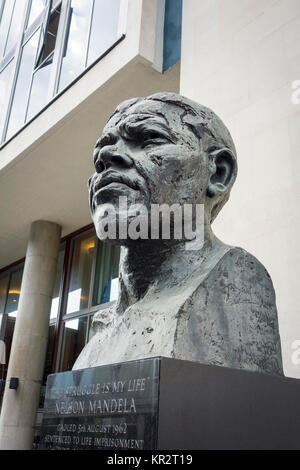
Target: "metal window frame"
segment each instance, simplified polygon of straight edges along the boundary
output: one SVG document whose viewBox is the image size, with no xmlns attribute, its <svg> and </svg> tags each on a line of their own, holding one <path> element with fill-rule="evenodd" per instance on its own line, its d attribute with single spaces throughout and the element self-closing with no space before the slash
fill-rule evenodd
<svg viewBox="0 0 300 470">
<path fill-rule="evenodd" d="M 90 278 L 90 283 L 88 307 L 78 311 L 72 312 L 67 314 L 66 312 L 72 264 L 74 249 L 74 245 L 77 240 L 87 235 L 95 232 L 94 226 L 90 226 L 85 229 L 80 230 L 78 234 L 68 237 L 66 247 L 64 269 L 64 277 L 60 301 L 61 303 L 59 313 L 58 323 L 57 323 L 55 352 L 53 360 L 53 365 L 52 369 L 54 373 L 61 371 L 64 352 L 64 332 L 66 321 L 88 317 L 87 327 L 85 337 L 85 345 L 88 341 L 89 333 L 93 315 L 100 310 L 106 309 L 115 304 L 115 301 L 103 303 L 105 304 L 92 305 L 93 301 L 95 274 L 97 263 L 97 258 L 99 251 L 99 246 L 100 242 L 96 236 L 95 252 L 94 252 Z"/>
<path fill-rule="evenodd" d="M 26 46 L 37 33 L 39 37 L 38 40 L 38 44 L 41 38 L 42 31 L 40 26 L 35 30 L 33 31 L 31 35 L 22 42 L 20 53 L 20 57 L 19 64 L 15 79 L 13 91 L 11 93 L 11 98 L 7 115 L 7 119 L 5 125 L 3 138 L 6 139 L 11 117 L 11 113 L 12 113 L 15 96 L 20 69 L 21 62 L 23 57 L 23 53 Z M 31 92 L 32 81 L 33 75 L 33 71 L 32 71 L 29 88 L 27 93 L 25 110 L 24 119 L 22 127 L 25 123 L 27 113 L 29 97 Z M 35 53 L 35 57 L 34 61 L 35 63 L 38 51 L 38 47 Z M 16 133 L 14 132 L 11 134 L 13 135 Z"/>
<path fill-rule="evenodd" d="M 67 41 L 67 36 L 66 32 L 68 16 L 71 6 L 71 0 L 53 0 L 28 28 L 27 27 L 32 0 L 24 0 L 25 4 L 23 18 L 21 25 L 20 34 L 15 48 L 7 54 L 4 58 L 0 60 L 0 72 L 4 70 L 11 60 L 14 60 L 13 70 L 9 81 L 6 101 L 4 104 L 4 118 L 0 132 L 0 150 L 5 146 L 57 99 L 72 86 L 86 73 L 125 38 L 125 34 L 120 32 L 126 30 L 127 18 L 128 0 L 120 0 L 119 21 L 117 39 L 109 48 L 89 65 L 87 64 L 94 7 L 95 0 L 93 0 L 89 21 L 89 33 L 87 36 L 87 43 L 84 70 L 62 89 L 58 91 L 64 49 Z M 31 118 L 26 121 L 28 113 L 29 101 L 34 72 L 32 74 L 29 94 L 27 98 L 25 121 L 22 126 L 18 129 L 7 139 L 6 136 L 16 87 L 23 47 L 26 42 L 43 23 L 42 17 L 46 10 L 49 14 L 50 8 L 52 13 L 61 3 L 61 11 L 56 43 L 54 51 L 52 67 L 49 80 L 47 100 L 46 104 Z M 3 1 L 2 9 L 3 9 L 6 0 Z"/>
<path fill-rule="evenodd" d="M 91 233 L 96 232 L 92 225 L 78 231 L 77 233 L 71 234 L 65 239 L 66 243 L 64 264 L 63 271 L 63 277 L 61 287 L 59 309 L 59 313 L 57 318 L 55 342 L 52 367 L 54 373 L 60 371 L 63 355 L 63 349 L 64 327 L 66 321 L 91 315 L 100 308 L 95 307 L 92 309 L 87 308 L 80 311 L 74 312 L 67 314 L 66 313 L 71 272 L 74 249 L 74 245 L 77 240 Z M 95 254 L 97 250 L 95 250 L 93 260 L 92 270 L 93 269 Z M 89 280 L 91 284 L 92 273 Z M 98 239 L 96 239 L 96 244 L 98 243 Z"/>
<path fill-rule="evenodd" d="M 61 241 L 60 243 L 59 252 L 64 250 L 64 257 L 61 276 L 59 290 L 59 299 L 57 311 L 57 316 L 52 319 L 49 320 L 49 326 L 55 325 L 55 330 L 57 329 L 59 321 L 59 317 L 61 309 L 62 294 L 63 290 L 64 271 L 64 267 L 66 255 L 67 245 L 65 241 Z M 52 298 L 53 300 L 53 295 Z"/>
<path fill-rule="evenodd" d="M 24 271 L 24 267 L 25 261 L 21 261 L 17 264 L 15 264 L 11 267 L 6 270 L 2 271 L 0 275 L 2 279 L 2 277 L 8 276 L 8 279 L 6 287 L 6 292 L 5 296 L 3 312 L 0 312 L 1 317 L 0 322 L 0 339 L 4 340 L 5 336 L 7 323 L 9 316 L 9 314 L 5 313 L 6 308 L 8 299 L 10 285 L 12 276 L 14 273 L 22 268 L 23 268 Z M 13 321 L 17 321 L 12 317 Z"/>
<path fill-rule="evenodd" d="M 60 49 L 57 55 L 57 64 L 55 81 L 54 85 L 54 89 L 52 97 L 68 88 L 69 84 L 59 90 L 59 84 L 60 80 L 63 61 L 64 56 L 67 48 L 69 37 L 69 29 L 71 24 L 72 18 L 72 0 L 65 0 L 65 4 L 64 17 L 62 27 L 60 43 Z M 86 38 L 84 63 L 83 70 L 84 72 L 87 68 L 87 63 L 89 46 L 90 40 L 91 28 L 93 17 L 95 0 L 91 0 L 91 5 L 89 10 L 88 29 L 88 33 Z"/>
<path fill-rule="evenodd" d="M 42 34 L 43 26 L 47 22 L 49 15 L 57 6 L 61 0 L 50 0 L 49 3 L 29 27 L 27 27 L 32 3 L 32 0 L 25 0 L 23 15 L 20 28 L 20 31 L 13 54 L 8 50 L 8 54 L 1 59 L 0 66 L 2 72 L 13 58 L 15 61 L 14 65 L 8 86 L 7 99 L 4 105 L 4 112 L 5 118 L 2 124 L 2 129 L 0 129 L 0 145 L 5 143 L 12 108 L 12 104 L 14 99 L 17 81 L 19 72 L 23 49 L 26 44 L 36 32 L 41 27 L 39 42 L 40 43 Z M 31 84 L 30 82 L 29 94 L 27 98 L 25 117 L 26 120 L 29 102 L 29 98 L 31 90 L 34 71 L 32 71 Z M 4 1 L 2 9 L 4 8 L 5 3 Z M 19 131 L 18 129 L 12 137 Z M 6 42 L 8 39 L 8 35 L 7 33 Z"/>
<path fill-rule="evenodd" d="M 47 57 L 37 66 L 38 59 L 45 45 L 48 27 L 51 16 L 57 9 L 62 4 L 62 0 L 50 0 L 48 6 L 37 18 L 34 23 L 30 26 L 29 30 L 31 30 L 31 26 L 35 25 L 35 31 L 39 28 L 41 28 L 38 48 L 37 48 L 33 71 L 32 72 L 30 85 L 27 99 L 25 115 L 25 119 L 23 125 L 25 125 L 28 119 L 28 113 L 30 104 L 30 100 L 35 73 L 40 70 L 52 54 L 53 55 L 52 66 L 49 79 L 47 96 L 46 103 L 51 99 L 50 94 L 51 76 L 55 73 L 54 64 L 55 49 L 49 53 Z M 58 33 L 57 35 L 56 42 L 58 38 Z M 30 38 L 33 37 L 31 33 Z M 59 23 L 60 25 L 60 18 Z M 59 31 L 59 24 L 58 29 Z M 30 14 L 30 8 L 29 11 Z"/>
<path fill-rule="evenodd" d="M 48 98 L 49 103 L 57 93 L 61 65 L 66 38 L 65 33 L 67 27 L 68 17 L 68 12 L 69 14 L 71 0 L 61 0 L 61 9 L 60 20 L 57 33 L 56 45 L 55 47 L 53 59 L 52 69 L 49 81 Z M 57 6 L 60 2 L 60 0 L 57 0 L 54 7 L 57 8 Z"/>
<path fill-rule="evenodd" d="M 70 262 L 68 276 L 67 294 L 69 293 L 69 289 L 71 273 L 72 263 L 75 245 L 76 241 L 81 239 L 90 234 L 95 234 L 96 240 L 95 244 L 95 248 L 93 256 L 91 271 L 89 283 L 89 289 L 88 306 L 85 308 L 74 312 L 66 313 L 67 304 L 65 308 L 63 315 L 63 320 L 76 316 L 80 316 L 82 312 L 87 312 L 91 309 L 92 305 L 92 298 L 93 292 L 92 283 L 94 282 L 95 276 L 96 261 L 97 255 L 97 250 L 99 242 L 98 238 L 97 238 L 95 233 L 95 229 L 91 228 L 84 232 L 75 236 L 71 239 Z M 67 303 L 67 298 L 66 301 Z"/>
<path fill-rule="evenodd" d="M 85 54 L 84 69 L 86 69 L 88 65 L 88 59 L 90 43 L 91 34 L 92 24 L 95 7 L 95 0 L 92 0 L 89 22 L 88 32 L 86 44 Z"/>
<path fill-rule="evenodd" d="M 14 91 L 16 82 L 16 78 L 17 72 L 19 68 L 20 58 L 20 51 L 23 38 L 23 33 L 28 13 L 28 9 L 30 0 L 26 0 L 19 36 L 17 41 L 16 46 L 14 57 L 14 64 L 8 87 L 7 95 L 7 99 L 4 105 L 4 115 L 5 117 L 2 124 L 2 129 L 0 129 L 0 142 L 3 142 L 5 138 L 8 121 L 10 113 L 11 106 L 12 100 L 12 95 L 14 95 Z"/>
<path fill-rule="evenodd" d="M 74 242 L 85 235 L 95 232 L 93 225 L 89 225 L 61 239 L 60 246 L 60 250 L 64 249 L 64 257 L 61 281 L 60 280 L 59 298 L 58 313 L 56 317 L 49 321 L 49 327 L 55 326 L 55 336 L 52 363 L 52 373 L 59 372 L 63 355 L 63 338 L 65 322 L 74 319 L 88 317 L 87 328 L 85 338 L 85 344 L 87 344 L 93 315 L 100 310 L 106 309 L 115 304 L 115 301 L 108 302 L 96 305 L 92 305 L 97 257 L 99 250 L 99 245 L 100 241 L 96 237 L 96 242 L 90 279 L 89 302 L 87 308 L 67 314 L 65 313 L 67 304 L 70 275 L 71 273 L 72 257 Z M 9 288 L 13 273 L 24 267 L 25 259 L 22 259 L 0 270 L 0 277 L 8 276 L 4 305 L 3 314 L 0 318 L 0 331 L 5 333 L 8 318 L 8 314 L 4 314 L 7 303 Z"/>
<path fill-rule="evenodd" d="M 42 37 L 43 25 L 47 20 L 52 4 L 51 0 L 49 3 L 32 24 L 27 28 L 32 2 L 32 0 L 26 0 L 26 4 L 21 25 L 19 38 L 17 42 L 15 57 L 16 59 L 14 69 L 12 73 L 12 82 L 9 87 L 8 98 L 8 103 L 5 108 L 5 119 L 1 134 L 1 142 L 5 142 L 9 125 L 16 88 L 22 57 L 24 47 L 40 28 L 39 39 L 39 43 L 36 51 L 35 62 L 39 48 L 39 45 Z M 27 97 L 24 121 L 22 126 L 26 123 L 26 119 L 29 102 L 29 98 L 31 91 L 34 68 L 32 72 L 29 90 Z M 12 137 L 19 131 L 15 131 L 11 137 Z"/>
<path fill-rule="evenodd" d="M 3 311 L 0 311 L 0 340 L 4 341 L 5 336 L 7 317 L 8 315 L 4 313 L 5 311 L 5 307 L 7 302 L 8 290 L 10 278 L 10 274 L 8 271 L 7 273 L 3 273 L 0 277 L 0 281 L 2 279 L 6 279 L 5 293 L 4 298 L 3 307 Z"/>
<path fill-rule="evenodd" d="M 1 24 L 2 16 L 4 8 L 5 2 L 5 0 L 0 0 L 0 26 Z"/>
<path fill-rule="evenodd" d="M 2 56 L 2 60 L 5 56 L 8 39 L 10 32 L 12 21 L 15 9 L 16 1 L 17 0 L 12 0 L 14 3 L 11 11 L 11 15 L 8 28 L 6 37 L 4 46 Z M 4 2 L 4 6 L 5 4 L 7 2 Z M 3 10 L 4 12 L 4 8 L 3 6 Z"/>
</svg>

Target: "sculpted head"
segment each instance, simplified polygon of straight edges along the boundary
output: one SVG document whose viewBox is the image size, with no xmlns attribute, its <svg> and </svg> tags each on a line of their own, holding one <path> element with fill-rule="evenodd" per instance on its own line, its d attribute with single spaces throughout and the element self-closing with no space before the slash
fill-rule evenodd
<svg viewBox="0 0 300 470">
<path fill-rule="evenodd" d="M 213 111 L 180 95 L 169 93 L 158 93 L 146 98 L 136 98 L 121 103 L 110 118 L 95 146 L 94 155 L 95 174 L 89 179 L 90 205 L 91 211 L 97 230 L 97 222 L 94 217 L 98 207 L 104 204 L 118 204 L 119 196 L 126 196 L 129 204 L 142 204 L 149 208 L 151 204 L 204 204 L 207 221 L 212 222 L 228 199 L 237 173 L 236 150 L 229 132 L 223 123 Z"/>
</svg>

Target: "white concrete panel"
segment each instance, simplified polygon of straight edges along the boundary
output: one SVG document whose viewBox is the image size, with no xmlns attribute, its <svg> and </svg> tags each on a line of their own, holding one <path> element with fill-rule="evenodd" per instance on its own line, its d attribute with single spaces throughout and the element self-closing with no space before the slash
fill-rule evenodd
<svg viewBox="0 0 300 470">
<path fill-rule="evenodd" d="M 300 106 L 291 103 L 292 82 L 300 78 L 300 2 L 296 0 L 218 0 L 209 1 L 184 0 L 183 17 L 183 33 L 181 71 L 181 93 L 212 108 L 218 113 L 230 130 L 237 147 L 239 167 L 238 177 L 230 199 L 215 222 L 214 227 L 216 234 L 227 242 L 246 248 L 262 261 L 271 274 L 276 291 L 285 370 L 286 375 L 300 377 L 300 365 L 292 362 L 292 343 L 300 338 L 300 291 L 298 286 L 300 277 L 299 247 L 300 227 L 299 205 L 300 201 L 300 165 L 299 161 L 300 141 Z"/>
</svg>

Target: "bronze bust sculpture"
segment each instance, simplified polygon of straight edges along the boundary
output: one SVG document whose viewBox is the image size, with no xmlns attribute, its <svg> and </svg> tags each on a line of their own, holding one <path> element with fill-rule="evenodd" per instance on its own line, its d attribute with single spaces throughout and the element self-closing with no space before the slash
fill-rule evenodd
<svg viewBox="0 0 300 470">
<path fill-rule="evenodd" d="M 103 240 L 103 231 L 97 209 L 109 204 L 116 208 L 117 218 L 122 216 L 117 205 L 119 197 L 126 197 L 129 205 L 142 205 L 150 210 L 152 204 L 202 205 L 204 209 L 203 244 L 199 249 L 187 249 L 188 241 L 184 236 L 180 239 L 146 238 L 121 238 L 119 231 L 105 242 L 121 244 L 121 251 L 118 300 L 112 307 L 99 311 L 93 319 L 94 335 L 73 366 L 77 369 L 156 356 L 170 357 L 279 375 L 283 374 L 275 294 L 270 276 L 258 260 L 243 249 L 226 245 L 216 238 L 210 225 L 228 199 L 237 174 L 236 150 L 229 132 L 221 120 L 209 109 L 179 95 L 168 93 L 158 93 L 147 98 L 136 98 L 120 104 L 112 115 L 96 145 L 94 155 L 95 173 L 89 180 L 90 202 L 91 211 L 98 236 Z"/>
</svg>

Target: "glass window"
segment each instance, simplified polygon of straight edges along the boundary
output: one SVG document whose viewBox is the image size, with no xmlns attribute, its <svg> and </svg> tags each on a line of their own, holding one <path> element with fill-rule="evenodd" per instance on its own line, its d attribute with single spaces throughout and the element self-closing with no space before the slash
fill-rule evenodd
<svg viewBox="0 0 300 470">
<path fill-rule="evenodd" d="M 39 40 L 40 29 L 38 29 L 23 47 L 21 61 L 17 81 L 8 127 L 7 134 L 7 138 L 9 138 L 24 124 L 29 91 L 31 83 L 32 74 Z"/>
<path fill-rule="evenodd" d="M 66 321 L 64 325 L 63 342 L 63 354 L 61 366 L 61 371 L 71 370 L 76 360 L 86 343 L 86 337 L 88 325 L 88 317 L 83 317 Z"/>
<path fill-rule="evenodd" d="M 46 31 L 41 51 L 39 53 L 38 61 L 37 65 L 39 65 L 54 51 L 56 42 L 59 23 L 61 11 L 61 5 L 60 5 L 51 13 L 48 25 Z"/>
<path fill-rule="evenodd" d="M 0 314 L 4 312 L 6 298 L 8 282 L 10 276 L 6 275 L 0 278 Z"/>
<path fill-rule="evenodd" d="M 9 287 L 5 309 L 5 313 L 10 317 L 15 318 L 17 315 L 18 306 L 21 288 L 21 284 L 23 272 L 23 266 L 22 268 L 15 271 L 11 274 L 10 283 L 9 282 Z"/>
<path fill-rule="evenodd" d="M 0 58 L 4 57 L 4 53 L 6 48 L 7 38 L 11 21 L 12 16 L 14 9 L 14 0 L 10 0 L 5 2 L 5 4 L 2 16 L 0 27 Z"/>
<path fill-rule="evenodd" d="M 60 295 L 60 288 L 62 279 L 64 260 L 65 253 L 65 249 L 64 248 L 60 250 L 58 258 L 57 266 L 57 270 L 54 288 L 52 300 L 50 316 L 50 320 L 56 318 L 57 318 L 58 314 Z"/>
<path fill-rule="evenodd" d="M 4 4 L 4 0 L 0 0 L 0 23 L 1 25 L 1 21 L 3 10 Z"/>
<path fill-rule="evenodd" d="M 90 315 L 89 318 L 88 334 L 88 338 L 87 341 L 89 342 L 92 338 L 94 333 L 92 325 L 94 315 Z"/>
<path fill-rule="evenodd" d="M 93 14 L 91 29 L 88 56 L 88 66 L 99 57 L 107 50 L 109 49 L 118 38 L 118 26 L 119 20 L 120 0 L 110 0 L 108 3 L 107 0 L 95 0 Z"/>
<path fill-rule="evenodd" d="M 8 95 L 10 80 L 13 68 L 14 60 L 10 60 L 12 61 L 5 67 L 0 74 L 0 132 L 1 132 L 3 124 L 4 124 L 5 112 L 5 107 Z"/>
<path fill-rule="evenodd" d="M 9 33 L 7 38 L 7 42 L 4 53 L 5 53 L 9 52 L 12 47 L 14 47 L 20 34 L 21 27 L 22 23 L 22 19 L 24 14 L 24 9 L 26 6 L 26 2 L 23 1 L 25 0 L 15 0 L 14 10 L 13 13 L 9 30 Z M 8 3 L 10 2 L 5 2 Z"/>
<path fill-rule="evenodd" d="M 32 0 L 31 4 L 29 17 L 27 26 L 29 27 L 38 17 L 43 11 L 47 5 L 48 5 L 50 0 Z"/>
<path fill-rule="evenodd" d="M 5 324 L 4 313 L 6 298 L 9 279 L 9 275 L 7 273 L 7 275 L 0 277 L 0 340 L 4 340 Z"/>
<path fill-rule="evenodd" d="M 40 398 L 39 408 L 42 408 L 44 404 L 46 388 L 46 384 L 48 375 L 52 373 L 52 365 L 53 357 L 55 342 L 55 325 L 50 325 L 49 328 L 48 344 L 47 347 L 45 363 L 44 374 L 41 387 Z"/>
<path fill-rule="evenodd" d="M 69 289 L 66 313 L 69 313 L 78 311 L 88 307 L 90 286 L 92 266 L 95 249 L 96 240 L 95 233 L 74 240 L 72 261 L 69 286 Z"/>
<path fill-rule="evenodd" d="M 71 5 L 65 41 L 66 41 L 64 55 L 62 62 L 59 85 L 59 90 L 63 89 L 79 75 L 85 68 L 87 44 L 88 39 L 91 13 L 92 4 L 92 0 L 72 0 Z"/>
<path fill-rule="evenodd" d="M 50 76 L 53 60 L 53 54 L 51 54 L 43 63 L 37 70 L 34 74 L 30 93 L 29 104 L 26 120 L 27 121 L 36 115 L 44 106 L 48 100 L 48 91 Z"/>
<path fill-rule="evenodd" d="M 15 325 L 15 318 L 12 318 L 8 317 L 8 320 L 6 324 L 5 335 L 4 339 L 6 348 L 6 364 L 4 365 L 3 372 L 4 378 L 6 378 L 9 361 L 14 331 Z"/>
<path fill-rule="evenodd" d="M 38 113 L 47 102 L 48 100 L 48 93 L 49 83 L 53 60 L 58 28 L 60 16 L 60 5 L 59 8 L 55 10 L 51 14 L 44 41 L 42 43 L 42 47 L 38 54 L 36 67 L 37 67 L 36 71 L 34 72 L 32 84 L 30 93 L 28 111 L 26 121 Z"/>
<path fill-rule="evenodd" d="M 120 248 L 107 243 L 99 243 L 96 268 L 93 301 L 93 305 L 101 304 L 112 301 L 117 300 L 119 284 L 118 281 Z"/>
</svg>

